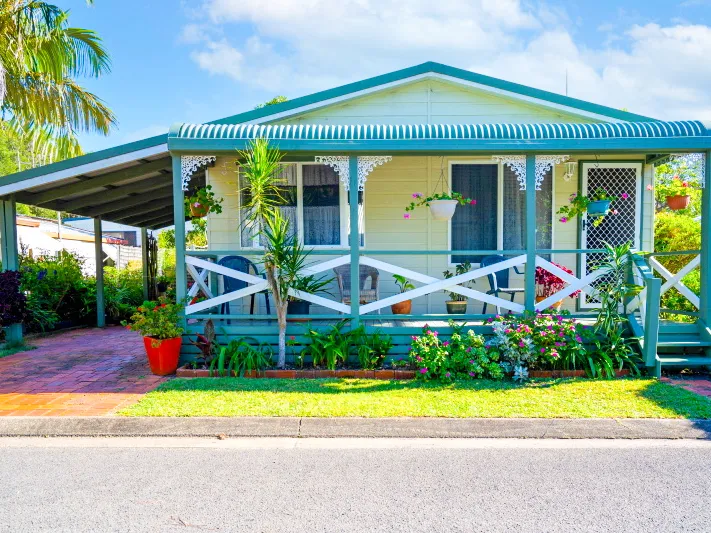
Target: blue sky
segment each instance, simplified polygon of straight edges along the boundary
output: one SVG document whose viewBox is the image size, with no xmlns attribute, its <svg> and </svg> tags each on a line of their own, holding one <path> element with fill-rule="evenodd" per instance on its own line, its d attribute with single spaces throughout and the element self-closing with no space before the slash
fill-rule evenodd
<svg viewBox="0 0 711 533">
<path fill-rule="evenodd" d="M 174 122 L 203 122 L 244 111 L 280 93 L 290 98 L 431 60 L 562 93 L 567 69 L 571 96 L 666 119 L 711 118 L 711 0 L 573 0 L 544 2 L 531 0 L 313 0 L 99 0 L 90 8 L 81 0 L 55 0 L 59 5 L 71 9 L 71 25 L 97 30 L 112 55 L 112 74 L 100 80 L 84 80 L 84 85 L 104 99 L 116 113 L 120 126 L 107 138 L 82 134 L 82 145 L 87 152 L 163 133 Z"/>
</svg>

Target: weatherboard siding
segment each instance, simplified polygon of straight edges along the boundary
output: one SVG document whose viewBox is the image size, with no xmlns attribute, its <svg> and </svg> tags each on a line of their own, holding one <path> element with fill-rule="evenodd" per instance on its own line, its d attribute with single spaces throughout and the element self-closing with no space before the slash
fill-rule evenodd
<svg viewBox="0 0 711 533">
<path fill-rule="evenodd" d="M 465 88 L 434 80 L 426 80 L 352 99 L 346 102 L 268 123 L 281 124 L 333 124 L 337 125 L 358 123 L 401 124 L 463 124 L 486 123 L 594 122 L 579 116 L 489 93 L 482 90 Z"/>
</svg>

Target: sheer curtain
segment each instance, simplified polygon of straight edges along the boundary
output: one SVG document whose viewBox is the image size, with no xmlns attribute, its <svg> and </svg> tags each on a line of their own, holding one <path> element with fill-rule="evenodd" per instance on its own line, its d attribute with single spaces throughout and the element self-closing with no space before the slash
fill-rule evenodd
<svg viewBox="0 0 711 533">
<path fill-rule="evenodd" d="M 290 221 L 290 233 L 293 235 L 298 234 L 297 201 L 297 166 L 294 164 L 284 164 L 280 175 L 281 203 L 279 210 L 284 218 Z M 264 235 L 258 231 L 258 229 L 247 224 L 248 212 L 241 207 L 240 212 L 241 242 L 243 247 L 252 247 L 256 245 L 264 246 Z M 249 201 L 249 193 L 245 189 L 244 179 L 240 179 L 240 205 L 243 206 Z M 257 244 L 257 235 L 259 235 L 259 240 Z"/>
<path fill-rule="evenodd" d="M 497 216 L 498 194 L 498 166 L 493 164 L 454 164 L 452 168 L 452 190 L 477 201 L 476 205 L 470 205 L 458 206 L 451 222 L 451 230 L 452 250 L 491 250 L 497 248 Z M 460 263 L 468 261 L 474 263 L 479 263 L 483 256 L 477 255 L 457 255 L 452 257 L 452 263 Z"/>
<path fill-rule="evenodd" d="M 304 165 L 302 169 L 303 191 L 303 209 L 304 245 L 341 245 L 340 224 L 339 177 L 331 166 L 324 165 Z"/>
<path fill-rule="evenodd" d="M 516 175 L 508 166 L 504 165 L 503 169 L 504 182 L 503 187 L 504 191 L 503 214 L 503 249 L 525 249 L 525 210 L 526 191 L 520 191 L 520 185 Z M 536 191 L 536 247 L 540 249 L 552 249 L 552 173 L 550 169 L 544 179 L 540 191 Z"/>
</svg>

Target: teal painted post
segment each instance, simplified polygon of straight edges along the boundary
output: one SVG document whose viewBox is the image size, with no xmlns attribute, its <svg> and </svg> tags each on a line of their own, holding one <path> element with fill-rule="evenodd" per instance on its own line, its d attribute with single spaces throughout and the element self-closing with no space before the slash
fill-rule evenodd
<svg viewBox="0 0 711 533">
<path fill-rule="evenodd" d="M 657 348 L 659 328 L 660 299 L 661 295 L 661 279 L 655 277 L 647 280 L 646 306 L 643 355 L 646 367 L 658 369 L 659 365 L 656 364 Z M 662 376 L 657 375 L 658 378 Z"/>
<path fill-rule="evenodd" d="M 535 155 L 526 154 L 526 207 L 525 240 L 527 261 L 525 271 L 525 309 L 528 311 L 535 311 L 535 279 L 536 237 L 536 201 L 535 178 Z"/>
<path fill-rule="evenodd" d="M 149 283 L 148 260 L 148 235 L 147 228 L 143 227 L 141 230 L 141 241 L 142 263 L 143 285 L 143 296 L 144 300 L 148 300 L 149 296 Z"/>
<path fill-rule="evenodd" d="M 184 194 L 182 189 L 181 160 L 180 156 L 173 156 L 173 192 L 174 212 L 176 267 L 176 302 L 180 305 L 184 306 L 187 294 L 187 287 L 185 263 L 185 253 L 186 249 L 185 238 L 185 227 Z"/>
<path fill-rule="evenodd" d="M 706 186 L 702 190 L 701 221 L 701 242 L 700 283 L 701 289 L 700 298 L 699 317 L 703 323 L 704 328 L 708 328 L 711 317 L 711 151 L 706 152 L 705 171 Z"/>
<path fill-rule="evenodd" d="M 351 259 L 350 279 L 351 293 L 351 328 L 358 327 L 359 323 L 360 285 L 359 262 L 360 238 L 358 199 L 359 194 L 358 185 L 358 165 L 357 156 L 350 156 L 349 163 L 349 204 L 350 230 L 349 239 Z"/>
<path fill-rule="evenodd" d="M 2 263 L 2 270 L 19 270 L 18 244 L 16 220 L 16 205 L 14 195 L 3 198 L 0 198 L 0 244 L 2 247 L 0 251 Z M 8 343 L 14 345 L 23 343 L 22 324 L 17 323 L 5 327 L 5 337 Z"/>
<path fill-rule="evenodd" d="M 104 283 L 103 251 L 102 246 L 102 224 L 101 217 L 94 217 L 94 238 L 95 250 L 96 272 L 96 295 L 97 317 L 97 327 L 101 328 L 105 327 L 105 306 Z"/>
</svg>

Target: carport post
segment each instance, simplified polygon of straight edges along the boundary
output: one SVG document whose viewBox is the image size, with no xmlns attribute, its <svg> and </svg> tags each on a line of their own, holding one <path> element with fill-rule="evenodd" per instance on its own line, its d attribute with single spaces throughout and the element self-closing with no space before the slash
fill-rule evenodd
<svg viewBox="0 0 711 533">
<path fill-rule="evenodd" d="M 105 327 L 105 308 L 104 285 L 103 253 L 102 244 L 102 226 L 101 217 L 94 217 L 95 254 L 96 268 L 96 293 L 97 315 L 97 327 L 101 328 Z"/>
<path fill-rule="evenodd" d="M 14 194 L 0 199 L 0 254 L 2 262 L 2 270 L 19 270 L 18 243 L 16 221 L 16 204 Z M 21 344 L 23 340 L 22 329 L 22 324 L 10 324 L 5 327 L 7 341 L 13 344 Z"/>
<path fill-rule="evenodd" d="M 148 237 L 147 228 L 143 227 L 141 229 L 141 242 L 142 262 L 143 284 L 143 295 L 144 301 L 149 299 L 149 283 L 148 260 Z"/>
</svg>

